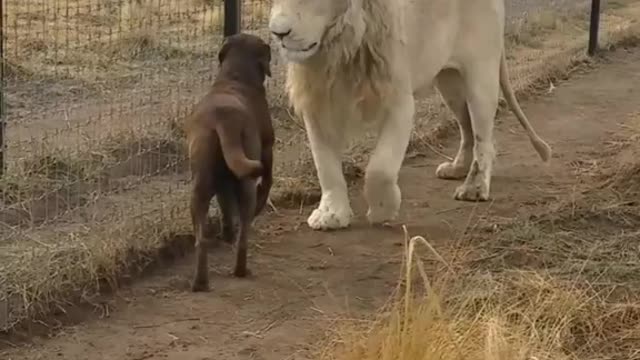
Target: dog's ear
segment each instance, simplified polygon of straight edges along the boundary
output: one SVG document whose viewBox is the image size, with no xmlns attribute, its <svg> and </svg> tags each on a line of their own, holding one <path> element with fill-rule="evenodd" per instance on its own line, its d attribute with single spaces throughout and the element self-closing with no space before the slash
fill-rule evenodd
<svg viewBox="0 0 640 360">
<path fill-rule="evenodd" d="M 263 72 L 266 76 L 270 77 L 272 76 L 270 67 L 271 59 L 271 48 L 268 44 L 264 43 L 263 43 L 260 48 L 259 61 L 260 66 Z"/>
<path fill-rule="evenodd" d="M 231 42 L 228 37 L 223 40 L 223 41 L 222 45 L 218 53 L 218 60 L 221 65 L 223 62 L 231 46 Z"/>
</svg>

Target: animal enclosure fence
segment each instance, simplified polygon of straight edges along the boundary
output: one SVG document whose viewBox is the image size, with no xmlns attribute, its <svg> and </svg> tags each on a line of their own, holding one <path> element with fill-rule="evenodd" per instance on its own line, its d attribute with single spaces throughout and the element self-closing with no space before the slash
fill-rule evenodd
<svg viewBox="0 0 640 360">
<path fill-rule="evenodd" d="M 36 274 L 26 268 L 51 268 L 45 265 L 55 262 L 79 262 L 87 273 L 112 271 L 100 257 L 117 250 L 92 243 L 92 238 L 116 237 L 139 228 L 151 231 L 149 221 L 159 224 L 173 221 L 176 212 L 184 211 L 186 177 L 183 146 L 177 124 L 211 83 L 217 61 L 217 49 L 222 39 L 224 5 L 222 0 L 2 0 L 2 133 L 5 170 L 0 181 L 0 268 L 4 268 L 1 275 L 0 296 L 11 310 L 3 323 L 0 314 L 0 329 L 11 325 L 27 313 L 39 310 L 30 308 L 30 297 L 46 296 L 51 278 L 72 283 L 73 274 Z M 261 0 L 242 2 L 243 29 L 253 33 L 263 28 L 270 3 Z M 19 284 L 28 276 L 42 276 L 43 286 L 39 289 L 21 289 Z"/>
</svg>

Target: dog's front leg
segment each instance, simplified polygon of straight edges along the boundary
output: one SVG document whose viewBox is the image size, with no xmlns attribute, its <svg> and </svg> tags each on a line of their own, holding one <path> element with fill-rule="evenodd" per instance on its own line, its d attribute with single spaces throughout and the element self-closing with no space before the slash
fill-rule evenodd
<svg viewBox="0 0 640 360">
<path fill-rule="evenodd" d="M 367 218 L 371 224 L 379 224 L 395 220 L 397 218 L 401 202 L 401 192 L 397 183 L 400 169 L 403 162 L 413 126 L 414 106 L 414 99 L 411 92 L 405 91 L 404 93 L 398 94 L 396 100 L 390 103 L 387 115 L 382 121 L 376 146 L 371 156 L 365 172 L 364 194 L 368 204 Z"/>
<path fill-rule="evenodd" d="M 319 205 L 308 218 L 307 223 L 314 230 L 329 230 L 349 227 L 353 215 L 349 200 L 347 185 L 342 170 L 342 163 L 341 154 L 344 146 L 345 134 L 341 129 L 333 129 L 331 120 L 318 114 L 307 114 L 303 116 L 313 158 L 321 190 L 321 199 Z"/>
<path fill-rule="evenodd" d="M 244 277 L 251 274 L 250 270 L 247 267 L 248 238 L 256 208 L 256 183 L 252 180 L 242 180 L 239 189 L 238 204 L 239 212 L 240 226 L 238 234 L 237 246 L 236 263 L 233 275 L 239 277 Z"/>
</svg>

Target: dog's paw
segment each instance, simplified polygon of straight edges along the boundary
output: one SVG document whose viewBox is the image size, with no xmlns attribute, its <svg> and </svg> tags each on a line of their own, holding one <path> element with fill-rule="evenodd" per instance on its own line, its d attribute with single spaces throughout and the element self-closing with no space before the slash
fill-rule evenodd
<svg viewBox="0 0 640 360">
<path fill-rule="evenodd" d="M 246 267 L 236 267 L 233 272 L 232 274 L 234 277 L 243 278 L 250 277 L 253 275 L 251 271 L 251 270 Z"/>
<path fill-rule="evenodd" d="M 313 211 L 311 215 L 307 218 L 307 223 L 309 227 L 315 230 L 331 230 L 345 228 L 349 226 L 353 214 L 351 209 L 348 205 L 345 207 L 337 208 L 319 207 Z"/>
<path fill-rule="evenodd" d="M 222 232 L 221 237 L 222 242 L 226 244 L 233 244 L 235 239 L 235 232 L 232 228 L 231 230 L 225 231 Z"/>
<path fill-rule="evenodd" d="M 191 291 L 194 292 L 207 292 L 210 290 L 208 277 L 204 276 L 196 276 L 193 281 L 191 285 Z"/>
</svg>

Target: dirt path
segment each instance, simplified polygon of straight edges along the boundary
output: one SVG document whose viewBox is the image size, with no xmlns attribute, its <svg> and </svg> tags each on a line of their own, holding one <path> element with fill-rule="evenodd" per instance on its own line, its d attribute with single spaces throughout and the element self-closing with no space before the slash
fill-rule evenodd
<svg viewBox="0 0 640 360">
<path fill-rule="evenodd" d="M 191 257 L 136 283 L 133 287 L 122 290 L 115 299 L 106 300 L 101 308 L 108 310 L 108 318 L 99 319 L 98 314 L 87 317 L 78 325 L 66 327 L 51 339 L 38 338 L 29 346 L 0 351 L 1 359 L 98 359 L 129 360 L 156 359 L 304 359 L 309 346 L 332 330 L 332 319 L 346 316 L 355 317 L 371 313 L 382 305 L 396 284 L 401 256 L 402 230 L 398 227 L 382 230 L 368 227 L 363 219 L 364 208 L 360 187 L 353 189 L 354 208 L 360 216 L 350 230 L 328 233 L 311 232 L 304 223 L 310 208 L 260 218 L 250 257 L 254 278 L 242 280 L 231 278 L 232 255 L 229 249 L 219 248 L 210 254 L 213 292 L 205 294 L 191 294 L 187 289 L 192 267 Z M 445 249 L 466 225 L 471 211 L 509 218 L 534 211 L 540 206 L 570 193 L 576 179 L 570 167 L 572 163 L 596 157 L 609 132 L 616 129 L 629 113 L 640 110 L 640 51 L 626 52 L 622 50 L 611 55 L 597 70 L 575 76 L 570 82 L 559 85 L 552 95 L 524 104 L 525 111 L 541 135 L 550 142 L 554 150 L 554 160 L 548 168 L 542 165 L 515 119 L 511 115 L 500 118 L 496 136 L 499 154 L 492 189 L 493 202 L 482 204 L 475 209 L 473 204 L 452 201 L 452 193 L 458 182 L 436 180 L 434 169 L 442 159 L 430 153 L 408 159 L 400 177 L 404 201 L 401 221 L 407 225 L 411 234 L 426 234 L 441 249 Z M 445 146 L 446 154 L 454 154 L 458 139 L 451 139 Z"/>
</svg>

